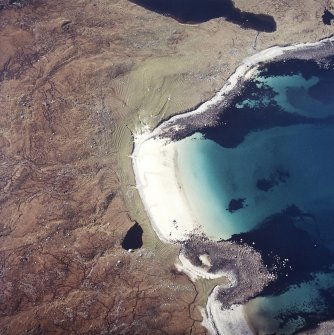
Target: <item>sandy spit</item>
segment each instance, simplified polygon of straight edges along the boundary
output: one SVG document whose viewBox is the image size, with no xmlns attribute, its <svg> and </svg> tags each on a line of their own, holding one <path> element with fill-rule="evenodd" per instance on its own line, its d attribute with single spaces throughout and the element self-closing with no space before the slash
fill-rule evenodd
<svg viewBox="0 0 334 335">
<path fill-rule="evenodd" d="M 233 272 L 229 271 L 219 271 L 215 273 L 208 272 L 206 268 L 193 265 L 184 254 L 180 253 L 179 258 L 179 262 L 175 264 L 178 271 L 186 273 L 190 278 L 193 282 L 201 278 L 208 279 L 216 279 L 221 277 L 225 277 L 229 279 L 229 284 L 225 286 L 223 286 L 227 288 L 235 286 L 237 281 Z"/>
</svg>

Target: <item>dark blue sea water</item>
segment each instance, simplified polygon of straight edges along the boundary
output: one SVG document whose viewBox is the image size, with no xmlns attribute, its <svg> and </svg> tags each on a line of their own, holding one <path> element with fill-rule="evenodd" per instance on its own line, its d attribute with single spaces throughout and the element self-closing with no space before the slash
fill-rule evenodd
<svg viewBox="0 0 334 335">
<path fill-rule="evenodd" d="M 188 201 L 207 235 L 250 245 L 262 253 L 264 262 L 271 271 L 277 274 L 277 280 L 272 283 L 258 296 L 245 306 L 250 322 L 258 334 L 292 334 L 298 330 L 310 327 L 323 320 L 334 318 L 334 101 L 334 59 L 327 59 L 321 62 L 293 60 L 268 64 L 259 69 L 258 73 L 246 84 L 242 92 L 222 114 L 219 126 L 205 130 L 179 142 L 178 166 L 182 185 L 189 195 Z"/>
</svg>

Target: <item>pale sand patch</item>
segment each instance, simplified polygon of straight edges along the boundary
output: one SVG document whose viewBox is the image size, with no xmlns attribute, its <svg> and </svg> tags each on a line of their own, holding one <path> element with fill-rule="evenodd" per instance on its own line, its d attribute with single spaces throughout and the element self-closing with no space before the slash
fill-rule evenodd
<svg viewBox="0 0 334 335">
<path fill-rule="evenodd" d="M 215 273 L 211 273 L 207 271 L 207 267 L 200 267 L 193 265 L 181 252 L 179 256 L 179 262 L 175 263 L 177 270 L 186 273 L 192 281 L 195 281 L 199 279 L 215 279 L 219 278 L 224 277 L 228 278 L 229 282 L 230 283 L 223 287 L 227 287 L 226 288 L 236 285 L 236 278 L 234 274 L 232 272 L 228 271 L 219 271 Z"/>
<path fill-rule="evenodd" d="M 203 319 L 202 325 L 207 328 L 210 334 L 235 335 L 254 335 L 253 331 L 248 324 L 244 313 L 242 305 L 233 305 L 228 309 L 221 310 L 221 304 L 216 298 L 219 288 L 220 287 L 215 287 L 208 299 L 206 308 L 201 310 L 202 315 Z"/>
<path fill-rule="evenodd" d="M 176 176 L 175 159 L 176 152 L 174 143 L 170 143 L 166 144 L 166 140 L 158 139 L 148 139 L 136 144 L 134 152 L 132 156 L 133 160 L 133 165 L 137 183 L 137 187 L 149 216 L 153 227 L 160 239 L 171 242 L 185 240 L 189 234 L 199 227 L 197 222 L 190 210 L 187 201 Z"/>
<path fill-rule="evenodd" d="M 209 255 L 207 254 L 203 254 L 199 256 L 200 261 L 201 261 L 204 266 L 211 267 L 212 263 L 211 265 L 211 260 Z"/>
</svg>

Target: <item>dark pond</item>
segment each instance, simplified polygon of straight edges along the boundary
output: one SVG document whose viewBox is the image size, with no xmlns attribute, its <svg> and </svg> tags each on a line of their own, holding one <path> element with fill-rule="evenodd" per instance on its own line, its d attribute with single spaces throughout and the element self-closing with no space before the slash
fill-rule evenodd
<svg viewBox="0 0 334 335">
<path fill-rule="evenodd" d="M 252 29 L 263 32 L 272 32 L 276 31 L 276 23 L 273 17 L 265 14 L 256 14 L 248 12 L 244 12 L 237 8 L 236 8 L 231 0 L 129 0 L 148 9 L 164 15 L 170 16 L 182 23 L 202 23 L 218 17 L 223 17 L 228 21 L 236 24 L 245 29 Z"/>
<path fill-rule="evenodd" d="M 137 249 L 141 248 L 143 244 L 142 240 L 143 230 L 139 224 L 135 223 L 128 231 L 124 238 L 122 242 L 122 248 L 126 250 L 133 249 Z"/>
</svg>

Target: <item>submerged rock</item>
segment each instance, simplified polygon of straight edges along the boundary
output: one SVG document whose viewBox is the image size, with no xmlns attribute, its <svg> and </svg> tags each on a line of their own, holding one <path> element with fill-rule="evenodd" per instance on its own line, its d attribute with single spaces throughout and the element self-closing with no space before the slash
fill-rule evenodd
<svg viewBox="0 0 334 335">
<path fill-rule="evenodd" d="M 241 198 L 237 199 L 232 199 L 229 203 L 229 205 L 227 209 L 230 213 L 232 213 L 236 211 L 245 207 L 244 203 L 246 199 L 244 198 Z"/>
</svg>

